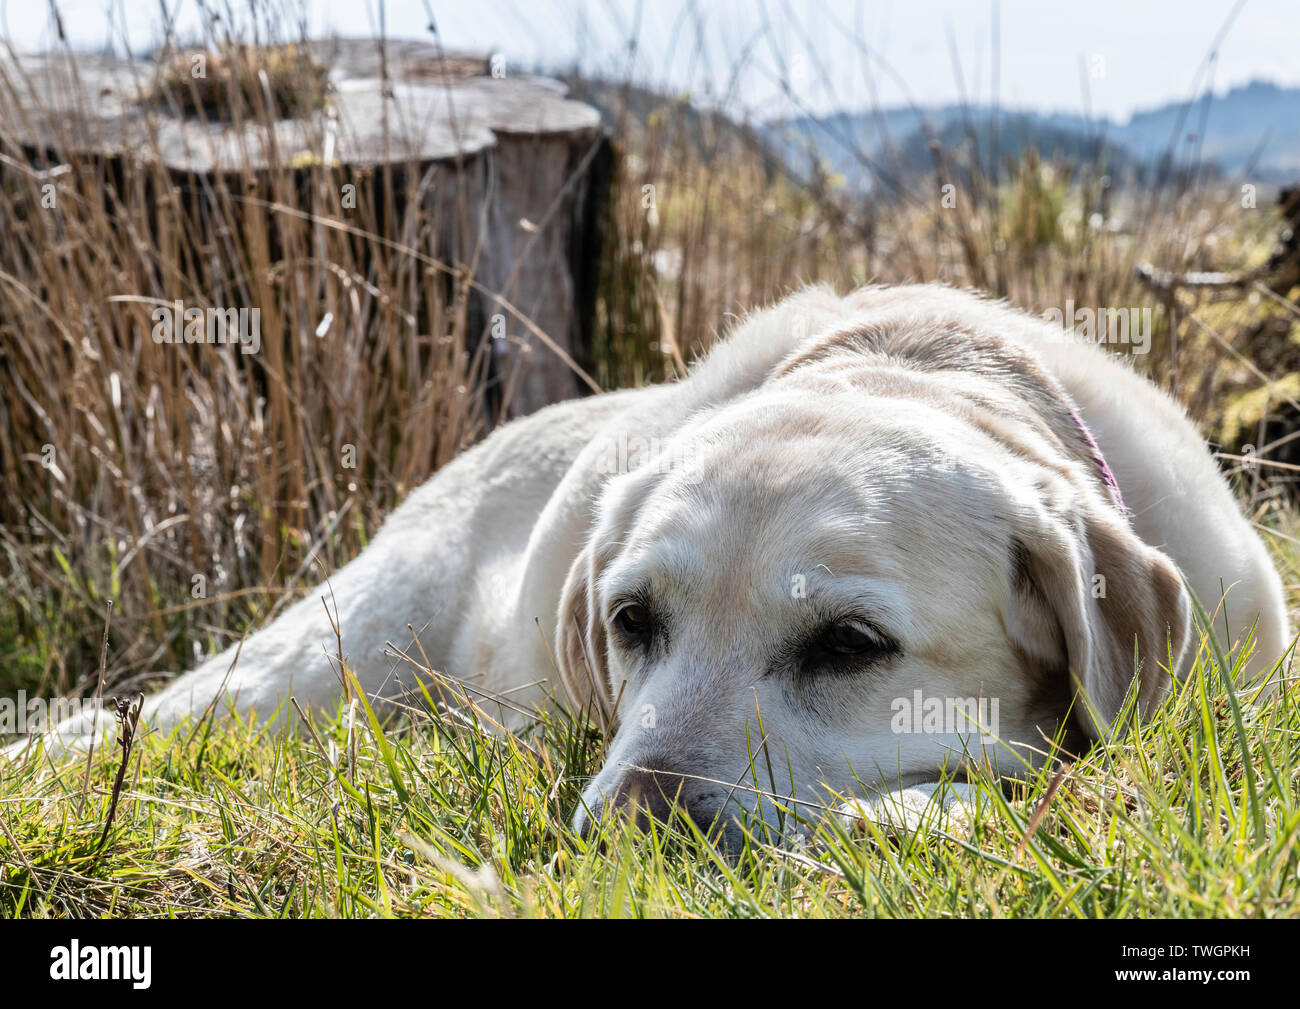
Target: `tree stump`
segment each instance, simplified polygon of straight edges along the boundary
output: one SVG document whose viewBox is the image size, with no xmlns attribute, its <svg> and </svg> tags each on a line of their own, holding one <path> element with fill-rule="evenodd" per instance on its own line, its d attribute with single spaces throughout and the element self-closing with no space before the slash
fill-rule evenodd
<svg viewBox="0 0 1300 1009">
<path fill-rule="evenodd" d="M 437 245 L 450 275 L 473 270 L 468 326 L 491 347 L 493 412 L 504 417 L 525 414 L 594 386 L 575 365 L 586 356 L 612 156 L 597 110 L 566 97 L 566 87 L 548 78 L 499 72 L 487 59 L 446 55 L 427 43 L 336 39 L 290 48 L 321 69 L 321 96 L 288 114 L 271 74 L 255 72 L 225 89 L 239 94 L 226 118 L 196 86 L 229 69 L 207 65 L 213 54 L 178 52 L 158 63 L 125 60 L 101 54 L 45 54 L 0 61 L 0 150 L 15 150 L 40 167 L 75 158 L 103 161 L 120 186 L 130 185 L 129 159 L 154 159 L 200 193 L 217 177 L 247 179 L 250 173 L 322 164 L 388 181 L 375 198 L 393 199 L 393 177 L 417 171 L 429 219 L 437 223 Z M 183 78 L 188 65 L 194 86 Z M 183 70 L 169 79 L 169 66 Z"/>
</svg>

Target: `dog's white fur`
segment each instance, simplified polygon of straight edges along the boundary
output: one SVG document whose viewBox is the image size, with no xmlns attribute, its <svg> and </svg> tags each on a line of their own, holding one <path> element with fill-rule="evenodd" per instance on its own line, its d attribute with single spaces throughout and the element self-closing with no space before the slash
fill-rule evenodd
<svg viewBox="0 0 1300 1009">
<path fill-rule="evenodd" d="M 866 288 L 845 297 L 812 287 L 744 320 L 679 382 L 563 403 L 504 427 L 410 495 L 360 556 L 242 645 L 214 657 L 145 702 L 144 721 L 163 729 L 218 697 L 268 717 L 288 702 L 332 707 L 341 689 L 328 655 L 336 649 L 322 594 L 336 607 L 344 652 L 364 691 L 390 697 L 415 678 L 386 645 L 410 648 L 409 624 L 433 666 L 524 708 L 543 700 L 554 654 L 572 704 L 595 707 L 618 725 L 603 769 L 584 794 L 590 812 L 618 804 L 630 788 L 665 790 L 703 821 L 731 803 L 754 807 L 754 787 L 818 802 L 875 784 L 904 788 L 932 780 L 970 744 L 970 733 L 898 734 L 891 729 L 891 701 L 914 696 L 998 698 L 1001 742 L 990 756 L 1007 774 L 1036 759 L 1078 687 L 1088 700 L 1074 708 L 1084 735 L 1103 735 L 1134 680 L 1134 643 L 1142 656 L 1136 701 L 1143 711 L 1157 701 L 1193 658 L 1189 588 L 1211 612 L 1228 648 L 1254 633 L 1249 675 L 1267 675 L 1289 642 L 1280 579 L 1184 411 L 1115 356 L 1011 308 L 941 286 Z M 898 645 L 894 653 L 821 665 L 820 635 L 839 621 L 863 626 Z M 645 605 L 656 621 L 645 640 L 631 640 L 611 623 L 629 599 Z M 1110 499 L 1072 408 L 1094 436 L 1120 485 L 1127 515 Z M 75 744 L 91 730 L 87 719 L 59 726 L 52 743 Z"/>
</svg>

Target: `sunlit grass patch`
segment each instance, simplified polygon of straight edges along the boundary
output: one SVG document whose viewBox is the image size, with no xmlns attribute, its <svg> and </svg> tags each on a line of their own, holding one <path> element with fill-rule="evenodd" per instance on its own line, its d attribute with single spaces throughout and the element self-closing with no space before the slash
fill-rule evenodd
<svg viewBox="0 0 1300 1009">
<path fill-rule="evenodd" d="M 101 747 L 87 766 L 84 756 L 54 767 L 38 756 L 0 770 L 0 908 L 5 916 L 499 916 L 596 917 L 941 916 L 1266 916 L 1300 914 L 1300 891 L 1295 887 L 1300 811 L 1297 696 L 1291 682 L 1262 700 L 1225 692 L 1222 661 L 1206 647 L 1186 684 L 1150 719 L 1119 742 L 1075 756 L 1061 754 L 1028 781 L 1005 786 L 972 766 L 976 810 L 970 824 L 909 833 L 835 817 L 799 819 L 783 840 L 751 820 L 743 851 L 720 852 L 692 826 L 611 822 L 584 840 L 570 826 L 584 783 L 600 761 L 600 736 L 586 723 L 553 709 L 526 735 L 501 734 L 474 716 L 415 704 L 389 724 L 339 716 L 306 722 L 293 710 L 271 728 L 223 717 L 143 740 L 131 755 L 117 819 L 99 848 L 119 753 L 114 746 Z"/>
</svg>

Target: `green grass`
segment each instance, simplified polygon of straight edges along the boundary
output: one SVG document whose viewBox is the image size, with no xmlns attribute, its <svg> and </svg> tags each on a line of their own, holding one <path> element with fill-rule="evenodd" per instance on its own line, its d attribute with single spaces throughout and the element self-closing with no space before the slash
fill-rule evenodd
<svg viewBox="0 0 1300 1009">
<path fill-rule="evenodd" d="M 294 712 L 271 729 L 224 717 L 142 740 L 130 757 L 116 820 L 99 848 L 120 751 L 112 746 L 57 767 L 39 758 L 0 768 L 0 916 L 118 916 L 307 917 L 359 916 L 720 917 L 1002 916 L 1155 917 L 1283 916 L 1300 914 L 1297 837 L 1300 833 L 1300 694 L 1290 682 L 1265 700 L 1225 692 L 1225 679 L 1239 658 L 1222 658 L 1206 646 L 1185 685 L 1124 741 L 1048 767 L 1031 781 L 1004 788 L 973 770 L 979 804 L 972 828 L 899 835 L 837 818 L 801 823 L 802 838 L 784 846 L 750 823 L 750 845 L 738 858 L 719 855 L 692 829 L 614 825 L 589 843 L 567 828 L 585 780 L 599 764 L 601 740 L 587 724 L 553 712 L 526 737 L 491 732 L 475 717 L 438 711 L 427 695 L 383 728 L 363 708 L 351 731 L 342 717 L 307 724 Z"/>
</svg>

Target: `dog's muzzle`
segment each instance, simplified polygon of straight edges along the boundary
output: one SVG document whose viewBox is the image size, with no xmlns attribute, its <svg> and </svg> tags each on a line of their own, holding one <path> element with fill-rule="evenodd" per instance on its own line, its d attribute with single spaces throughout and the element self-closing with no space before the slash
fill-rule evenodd
<svg viewBox="0 0 1300 1009">
<path fill-rule="evenodd" d="M 711 841 L 723 840 L 728 848 L 741 839 L 739 824 L 722 816 L 728 798 L 726 790 L 712 782 L 702 781 L 675 772 L 638 766 L 627 768 L 614 789 L 579 808 L 574 818 L 574 829 L 588 839 L 608 817 L 623 816 L 633 818 L 638 826 L 645 829 L 652 821 L 672 826 L 675 817 L 686 817 Z"/>
</svg>

